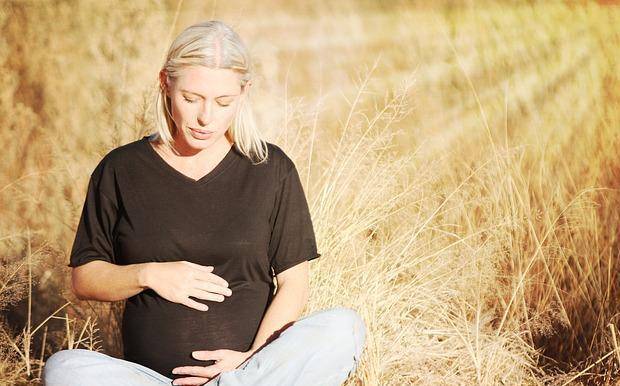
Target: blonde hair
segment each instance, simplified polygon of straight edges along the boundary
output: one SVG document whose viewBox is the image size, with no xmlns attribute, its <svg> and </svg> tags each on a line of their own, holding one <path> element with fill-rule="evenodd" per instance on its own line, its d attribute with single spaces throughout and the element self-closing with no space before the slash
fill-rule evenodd
<svg viewBox="0 0 620 386">
<path fill-rule="evenodd" d="M 172 79 L 176 78 L 183 69 L 190 66 L 203 66 L 213 69 L 230 69 L 239 74 L 241 87 L 243 91 L 248 81 L 252 79 L 252 65 L 247 49 L 236 32 L 223 22 L 216 20 L 202 22 L 189 26 L 176 37 L 169 48 L 165 61 L 162 67 Z M 244 100 L 239 110 L 225 134 L 236 149 L 255 163 L 261 163 L 265 161 L 268 155 L 268 148 L 266 142 L 261 137 L 255 121 L 248 94 Z M 160 84 L 160 89 L 157 95 L 155 113 L 158 139 L 172 151 L 176 129 L 174 122 L 171 117 L 171 100 L 166 94 L 165 88 Z"/>
</svg>

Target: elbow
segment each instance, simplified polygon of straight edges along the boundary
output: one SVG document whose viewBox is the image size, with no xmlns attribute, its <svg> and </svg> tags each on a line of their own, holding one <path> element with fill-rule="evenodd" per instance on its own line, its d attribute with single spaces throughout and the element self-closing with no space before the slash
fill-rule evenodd
<svg viewBox="0 0 620 386">
<path fill-rule="evenodd" d="M 302 292 L 300 296 L 300 302 L 302 306 L 302 308 L 305 307 L 309 300 L 309 286 L 304 286 L 302 290 Z"/>
<path fill-rule="evenodd" d="M 78 300 L 87 300 L 85 296 L 80 292 L 80 287 L 79 285 L 80 283 L 78 279 L 75 268 L 72 269 L 71 282 L 71 288 L 72 292 Z"/>
<path fill-rule="evenodd" d="M 72 274 L 71 286 L 71 290 L 75 297 L 80 300 L 83 300 L 77 289 L 75 276 L 76 275 Z"/>
<path fill-rule="evenodd" d="M 309 301 L 309 289 L 307 288 L 303 291 L 300 297 L 299 304 L 299 313 L 300 315 L 307 306 Z"/>
</svg>

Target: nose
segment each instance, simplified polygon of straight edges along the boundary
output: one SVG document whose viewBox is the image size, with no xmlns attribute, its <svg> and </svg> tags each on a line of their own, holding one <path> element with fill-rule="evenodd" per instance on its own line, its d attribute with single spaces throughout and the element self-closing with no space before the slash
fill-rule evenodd
<svg viewBox="0 0 620 386">
<path fill-rule="evenodd" d="M 211 104 L 212 103 L 206 102 L 202 108 L 201 109 L 197 117 L 199 125 L 204 126 L 205 126 L 209 123 L 210 123 L 213 118 L 213 110 Z"/>
</svg>

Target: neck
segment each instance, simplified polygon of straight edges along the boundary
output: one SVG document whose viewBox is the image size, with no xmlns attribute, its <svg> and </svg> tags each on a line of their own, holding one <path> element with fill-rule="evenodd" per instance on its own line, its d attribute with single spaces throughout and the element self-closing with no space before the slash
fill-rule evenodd
<svg viewBox="0 0 620 386">
<path fill-rule="evenodd" d="M 167 148 L 159 139 L 156 143 L 160 150 L 169 156 L 176 158 L 182 163 L 187 162 L 191 163 L 196 162 L 207 161 L 221 157 L 222 154 L 226 154 L 234 144 L 234 143 L 229 140 L 227 134 L 225 136 L 205 149 L 197 149 L 190 146 L 185 142 L 177 139 L 171 144 L 172 149 Z"/>
</svg>

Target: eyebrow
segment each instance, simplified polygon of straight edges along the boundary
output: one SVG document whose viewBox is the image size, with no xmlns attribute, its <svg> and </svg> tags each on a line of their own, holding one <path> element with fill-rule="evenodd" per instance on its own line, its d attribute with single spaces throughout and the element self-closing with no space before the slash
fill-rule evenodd
<svg viewBox="0 0 620 386">
<path fill-rule="evenodd" d="M 204 96 L 200 94 L 189 90 L 181 89 L 180 91 L 196 95 L 204 99 L 206 98 Z M 232 94 L 230 95 L 221 95 L 215 98 L 216 99 L 218 99 L 224 97 L 230 97 L 239 95 L 237 94 Z"/>
</svg>

